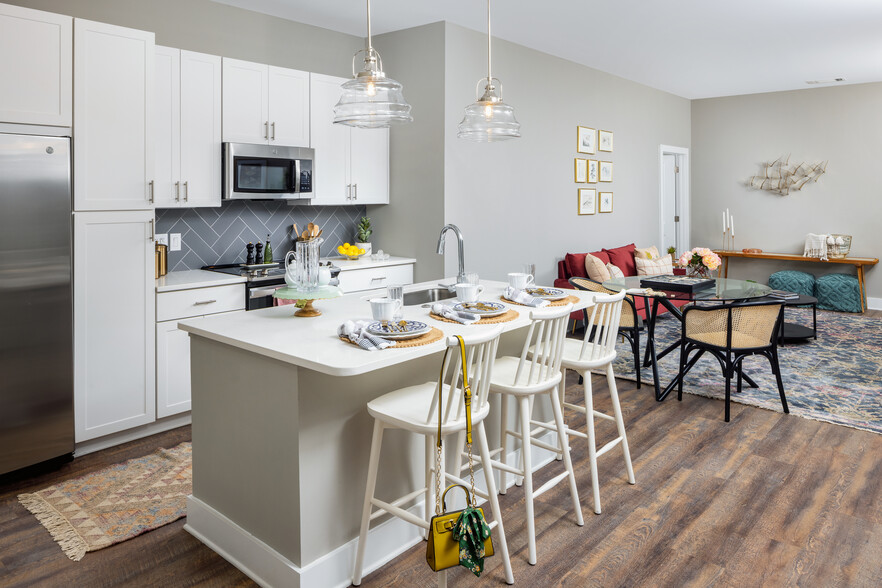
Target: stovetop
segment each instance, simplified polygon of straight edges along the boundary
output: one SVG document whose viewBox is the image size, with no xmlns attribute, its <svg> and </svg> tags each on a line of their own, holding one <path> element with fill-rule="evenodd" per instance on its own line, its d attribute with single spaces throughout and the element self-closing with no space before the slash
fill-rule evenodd
<svg viewBox="0 0 882 588">
<path fill-rule="evenodd" d="M 248 269 L 241 264 L 224 264 L 204 266 L 200 269 L 244 277 L 250 283 L 259 283 L 273 281 L 284 281 L 285 271 L 280 261 L 273 267 L 268 267 Z"/>
</svg>

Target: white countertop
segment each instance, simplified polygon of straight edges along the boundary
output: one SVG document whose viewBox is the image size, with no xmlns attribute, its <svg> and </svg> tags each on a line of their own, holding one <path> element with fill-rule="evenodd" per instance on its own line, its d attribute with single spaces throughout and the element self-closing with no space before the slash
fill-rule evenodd
<svg viewBox="0 0 882 588">
<path fill-rule="evenodd" d="M 348 376 L 361 374 L 434 353 L 444 348 L 444 340 L 423 346 L 370 352 L 339 340 L 336 334 L 337 327 L 348 319 L 370 319 L 369 293 L 359 292 L 337 298 L 317 301 L 314 306 L 322 312 L 320 317 L 306 318 L 292 316 L 296 309 L 293 305 L 270 308 L 226 315 L 217 315 L 182 321 L 178 327 L 192 334 L 247 350 L 258 354 L 334 376 Z M 429 318 L 429 309 L 418 306 L 404 306 L 404 319 L 422 321 L 439 328 L 447 335 L 471 333 L 490 326 L 464 325 L 437 321 Z M 519 318 L 501 325 L 506 332 L 529 324 L 529 306 L 507 305 L 521 314 Z M 482 281 L 485 291 L 481 298 L 487 300 L 497 300 L 507 284 L 501 282 Z M 581 299 L 574 309 L 589 307 L 594 296 L 591 292 L 574 290 L 570 293 Z M 437 286 L 437 280 L 405 287 L 406 292 Z"/>
<path fill-rule="evenodd" d="M 181 271 L 171 272 L 160 278 L 156 279 L 156 292 L 165 292 L 205 287 L 218 286 L 241 283 L 245 283 L 245 277 L 237 276 L 204 270 L 187 270 Z"/>
<path fill-rule="evenodd" d="M 358 269 L 364 269 L 416 263 L 416 259 L 412 258 L 400 257 L 392 256 L 384 260 L 372 260 L 370 255 L 365 255 L 357 260 L 353 260 L 343 257 L 336 257 L 322 258 L 322 261 L 330 261 L 343 271 Z"/>
</svg>

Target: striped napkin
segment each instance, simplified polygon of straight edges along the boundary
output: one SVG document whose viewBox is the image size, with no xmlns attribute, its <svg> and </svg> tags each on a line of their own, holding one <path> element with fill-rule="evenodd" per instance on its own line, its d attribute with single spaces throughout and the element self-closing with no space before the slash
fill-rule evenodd
<svg viewBox="0 0 882 588">
<path fill-rule="evenodd" d="M 370 351 L 381 350 L 397 344 L 394 342 L 372 334 L 367 331 L 367 326 L 374 321 L 360 320 L 356 321 L 348 320 L 338 327 L 337 332 L 338 336 L 347 338 L 354 343 L 363 349 Z"/>
<path fill-rule="evenodd" d="M 455 311 L 452 307 L 439 303 L 435 303 L 432 307 L 432 312 L 436 315 L 468 325 L 476 322 L 480 320 L 480 316 L 476 314 L 463 311 Z"/>
<path fill-rule="evenodd" d="M 504 297 L 509 300 L 513 301 L 520 304 L 537 308 L 547 306 L 550 304 L 548 300 L 532 296 L 525 291 L 508 286 L 504 292 Z"/>
</svg>

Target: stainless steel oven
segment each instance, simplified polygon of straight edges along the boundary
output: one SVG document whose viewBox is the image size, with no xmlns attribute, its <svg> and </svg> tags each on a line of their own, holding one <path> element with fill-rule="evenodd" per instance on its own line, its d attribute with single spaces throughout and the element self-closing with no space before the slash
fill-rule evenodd
<svg viewBox="0 0 882 588">
<path fill-rule="evenodd" d="M 313 197 L 314 183 L 314 150 L 310 148 L 290 147 L 276 145 L 233 143 L 223 143 L 223 196 L 225 200 L 244 199 L 308 199 Z"/>
<path fill-rule="evenodd" d="M 284 277 L 285 273 L 282 262 L 275 264 L 266 264 L 247 266 L 243 264 L 229 264 L 205 266 L 201 269 L 245 277 L 245 308 L 249 311 L 274 306 L 273 293 L 279 288 L 286 286 Z M 321 262 L 330 268 L 332 280 L 331 284 L 336 285 L 340 269 L 329 261 Z"/>
</svg>

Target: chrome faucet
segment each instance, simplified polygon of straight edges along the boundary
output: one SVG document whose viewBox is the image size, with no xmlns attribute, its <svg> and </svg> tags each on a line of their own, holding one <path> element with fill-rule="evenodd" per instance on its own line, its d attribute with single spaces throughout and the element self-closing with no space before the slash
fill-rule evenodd
<svg viewBox="0 0 882 588">
<path fill-rule="evenodd" d="M 458 253 L 458 268 L 457 283 L 464 283 L 466 280 L 464 266 L 464 244 L 462 232 L 455 224 L 448 224 L 443 227 L 440 233 L 437 248 L 437 254 L 444 254 L 445 248 L 445 234 L 448 230 L 452 230 L 455 234 L 457 239 Z"/>
</svg>

